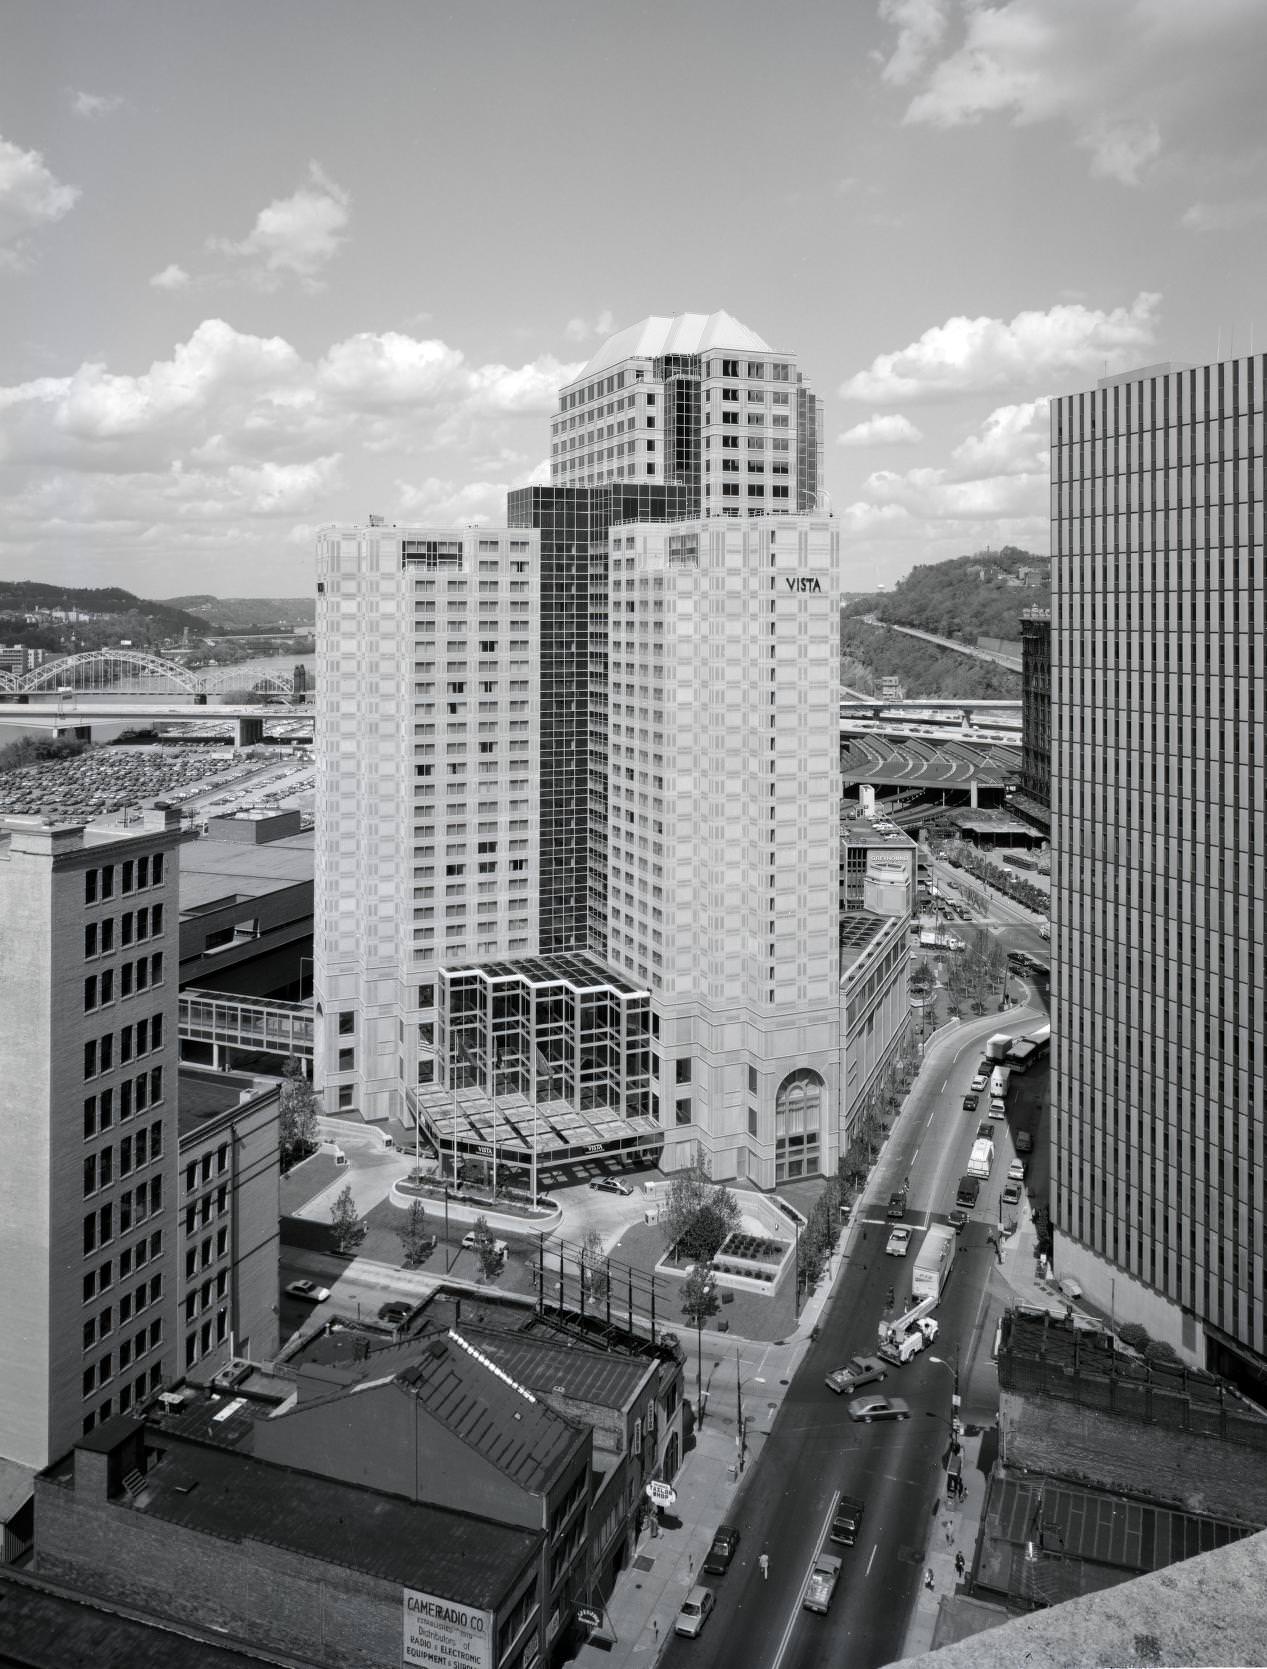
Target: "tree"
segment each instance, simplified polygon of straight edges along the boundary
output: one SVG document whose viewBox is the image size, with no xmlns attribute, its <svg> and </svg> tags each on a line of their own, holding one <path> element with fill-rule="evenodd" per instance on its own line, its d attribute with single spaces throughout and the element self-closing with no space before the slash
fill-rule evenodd
<svg viewBox="0 0 1267 1669">
<path fill-rule="evenodd" d="M 358 1213 L 352 1187 L 349 1181 L 337 1197 L 331 1210 L 331 1218 L 335 1250 L 341 1255 L 346 1255 L 362 1243 L 368 1231 L 367 1226 Z"/>
<path fill-rule="evenodd" d="M 485 1216 L 481 1215 L 476 1219 L 473 1230 L 474 1240 L 474 1249 L 480 1268 L 482 1278 L 492 1280 L 500 1271 L 502 1259 L 494 1237 Z"/>
<path fill-rule="evenodd" d="M 398 1230 L 402 1243 L 402 1260 L 406 1267 L 413 1267 L 419 1263 L 429 1248 L 429 1235 L 426 1229 L 425 1209 L 421 1200 L 416 1199 L 411 1202 L 405 1221 Z"/>
<path fill-rule="evenodd" d="M 586 1291 L 593 1298 L 601 1300 L 606 1297 L 610 1287 L 610 1278 L 608 1262 L 604 1250 L 601 1235 L 597 1229 L 591 1227 L 584 1235 L 581 1257 L 581 1272 Z"/>
<path fill-rule="evenodd" d="M 713 1184 L 705 1166 L 697 1159 L 692 1166 L 674 1175 L 666 1205 L 665 1221 L 670 1245 L 683 1259 L 706 1262 L 712 1258 L 730 1233 L 738 1227 L 741 1213 L 733 1193 L 723 1184 Z"/>
<path fill-rule="evenodd" d="M 682 1292 L 682 1310 L 688 1321 L 697 1330 L 697 1400 L 702 1391 L 702 1329 L 705 1321 L 717 1313 L 720 1306 L 715 1277 L 705 1262 L 697 1262 L 684 1281 Z"/>
<path fill-rule="evenodd" d="M 288 1059 L 283 1069 L 283 1082 L 280 1094 L 279 1141 L 282 1168 L 286 1169 L 315 1150 L 318 1139 L 318 1110 L 316 1096 L 308 1079 L 303 1062 L 293 1057 Z"/>
</svg>

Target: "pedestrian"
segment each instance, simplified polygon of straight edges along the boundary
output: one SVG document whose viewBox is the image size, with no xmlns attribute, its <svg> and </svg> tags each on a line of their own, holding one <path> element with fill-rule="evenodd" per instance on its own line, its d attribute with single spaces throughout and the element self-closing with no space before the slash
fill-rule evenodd
<svg viewBox="0 0 1267 1669">
<path fill-rule="evenodd" d="M 768 1580 L 769 1560 L 768 1552 L 763 1551 L 760 1555 L 758 1561 L 763 1580 Z"/>
<path fill-rule="evenodd" d="M 653 1617 L 652 1620 L 653 1640 L 658 1645 L 658 1620 Z"/>
<path fill-rule="evenodd" d="M 924 1583 L 925 1588 L 930 1591 L 934 1591 L 934 1574 L 931 1567 L 927 1567 L 925 1572 Z"/>
<path fill-rule="evenodd" d="M 693 1554 L 688 1553 L 688 1576 L 693 1576 Z"/>
<path fill-rule="evenodd" d="M 964 1578 L 966 1570 L 966 1563 L 962 1551 L 956 1553 L 955 1562 L 955 1567 L 957 1575 L 960 1580 Z"/>
</svg>

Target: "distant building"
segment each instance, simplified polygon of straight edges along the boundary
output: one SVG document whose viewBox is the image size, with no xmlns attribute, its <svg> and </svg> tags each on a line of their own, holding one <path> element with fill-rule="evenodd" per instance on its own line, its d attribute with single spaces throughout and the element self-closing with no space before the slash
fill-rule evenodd
<svg viewBox="0 0 1267 1669">
<path fill-rule="evenodd" d="M 0 1127 L 5 1133 L 4 1163 L 0 1167 L 0 1337 L 0 1456 L 35 1468 L 44 1465 L 101 1422 L 137 1406 L 173 1377 L 180 1242 L 174 1223 L 178 1156 L 176 923 L 180 818 L 176 811 L 150 810 L 78 825 L 58 825 L 33 817 L 0 818 L 0 1011 L 4 1024 L 5 1070 L 0 1076 Z"/>
<path fill-rule="evenodd" d="M 206 836 L 183 843 L 180 888 L 180 978 L 182 989 L 203 989 L 267 998 L 298 997 L 302 976 L 312 959 L 314 834 L 302 831 L 298 812 L 210 817 Z"/>
<path fill-rule="evenodd" d="M 1261 620 L 1264 612 L 1262 411 L 1267 360 L 1263 355 L 1193 368 L 1158 366 L 1127 372 L 1051 402 L 1052 642 L 1053 1211 L 1056 1267 L 1103 1309 L 1140 1322 L 1185 1355 L 1267 1395 L 1267 1203 L 1262 1184 L 1264 1121 L 1262 899 L 1266 891 Z"/>
</svg>

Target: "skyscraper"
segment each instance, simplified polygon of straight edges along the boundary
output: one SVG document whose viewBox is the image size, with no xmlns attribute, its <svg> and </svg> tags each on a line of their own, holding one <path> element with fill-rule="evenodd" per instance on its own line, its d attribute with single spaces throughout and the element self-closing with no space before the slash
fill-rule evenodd
<svg viewBox="0 0 1267 1669">
<path fill-rule="evenodd" d="M 1057 1273 L 1075 1277 L 1097 1302 L 1143 1324 L 1186 1356 L 1264 1387 L 1263 1049 L 1264 935 L 1263 397 L 1267 363 L 1262 356 L 1190 369 L 1158 364 L 1052 401 L 1053 1208 Z"/>
<path fill-rule="evenodd" d="M 314 995 L 318 1019 L 315 1073 L 328 1109 L 355 1108 L 373 1119 L 403 1114 L 403 1089 L 434 1078 L 436 970 L 440 965 L 535 954 L 537 947 L 537 813 L 540 604 L 538 537 L 527 531 L 375 526 L 325 529 L 318 535 L 315 896 Z"/>
<path fill-rule="evenodd" d="M 133 1409 L 175 1376 L 178 1235 L 171 1218 L 177 1207 L 177 865 L 180 818 L 175 811 L 150 810 L 85 825 L 55 825 L 34 817 L 0 819 L 0 1009 L 5 1025 L 5 1071 L 0 1076 L 0 1125 L 5 1157 L 0 1169 L 0 1334 L 0 1456 L 37 1469 L 48 1464 L 103 1419 Z"/>
</svg>

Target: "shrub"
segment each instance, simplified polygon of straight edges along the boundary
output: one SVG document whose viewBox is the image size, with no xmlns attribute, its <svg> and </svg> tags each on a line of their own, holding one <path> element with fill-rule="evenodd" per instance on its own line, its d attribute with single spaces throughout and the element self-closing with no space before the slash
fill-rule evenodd
<svg viewBox="0 0 1267 1669">
<path fill-rule="evenodd" d="M 1181 1360 L 1176 1350 L 1167 1342 L 1163 1340 L 1150 1340 L 1144 1348 L 1145 1359 L 1151 1362 L 1180 1362 Z"/>
<path fill-rule="evenodd" d="M 1118 1328 L 1118 1335 L 1124 1343 L 1132 1348 L 1142 1352 L 1146 1351 L 1151 1342 L 1151 1336 L 1146 1328 L 1140 1324 L 1129 1321 Z"/>
</svg>

